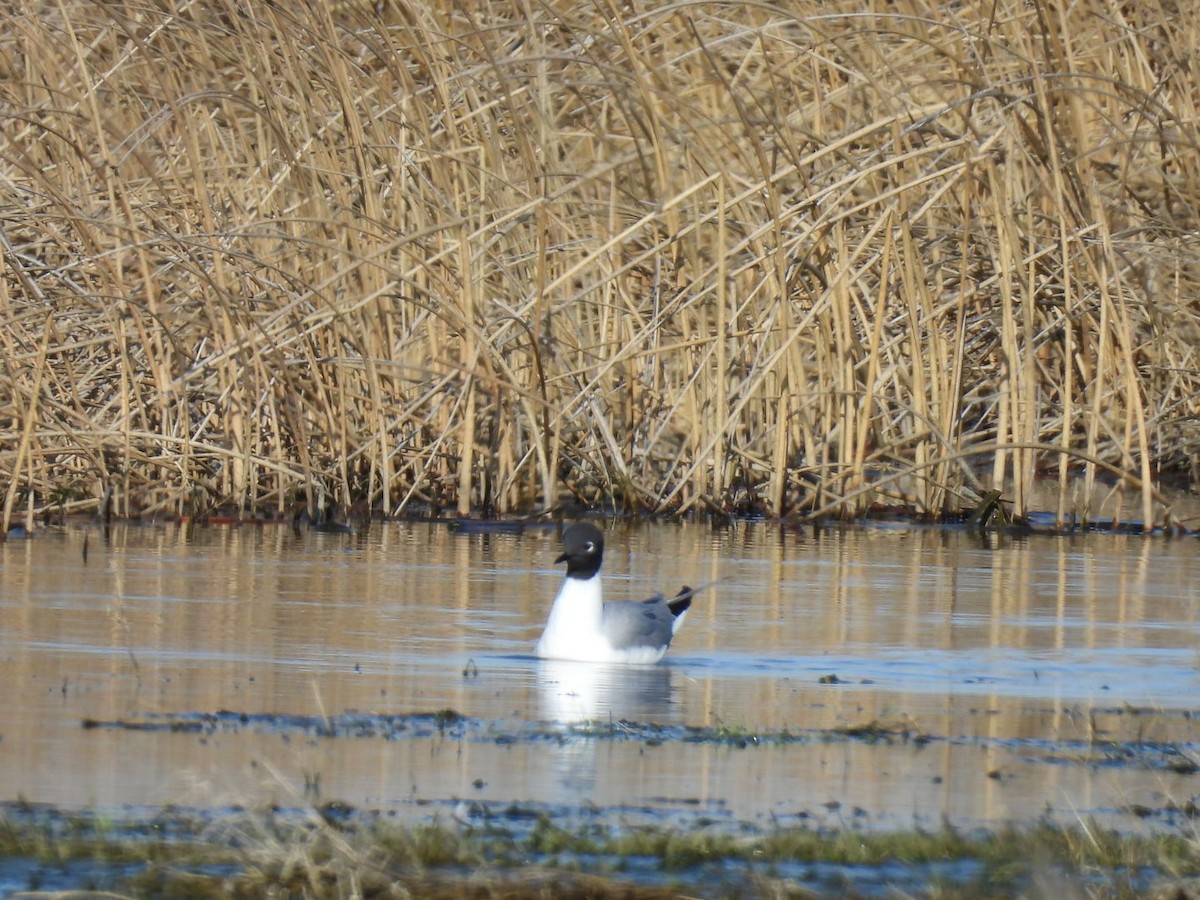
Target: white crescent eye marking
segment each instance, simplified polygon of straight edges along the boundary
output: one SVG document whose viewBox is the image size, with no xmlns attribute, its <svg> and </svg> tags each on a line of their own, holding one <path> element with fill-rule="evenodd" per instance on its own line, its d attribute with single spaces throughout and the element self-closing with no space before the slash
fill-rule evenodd
<svg viewBox="0 0 1200 900">
<path fill-rule="evenodd" d="M 590 541 L 585 544 L 585 552 L 590 553 L 594 551 L 594 543 Z"/>
</svg>

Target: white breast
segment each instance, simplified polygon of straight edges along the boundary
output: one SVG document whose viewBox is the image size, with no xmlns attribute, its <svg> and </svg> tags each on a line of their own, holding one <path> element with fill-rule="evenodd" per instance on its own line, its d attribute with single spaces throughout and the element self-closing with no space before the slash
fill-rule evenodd
<svg viewBox="0 0 1200 900">
<path fill-rule="evenodd" d="M 613 649 L 601 632 L 603 602 L 599 574 L 589 579 L 566 578 L 552 606 L 545 629 L 535 648 L 538 657 L 570 660 L 613 661 Z"/>
</svg>

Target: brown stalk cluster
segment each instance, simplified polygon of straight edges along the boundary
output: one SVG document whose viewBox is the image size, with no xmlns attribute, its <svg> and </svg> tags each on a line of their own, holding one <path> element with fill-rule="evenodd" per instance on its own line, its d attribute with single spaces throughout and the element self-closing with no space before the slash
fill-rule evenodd
<svg viewBox="0 0 1200 900">
<path fill-rule="evenodd" d="M 0 469 L 5 525 L 50 506 L 131 514 L 283 513 L 293 504 L 356 506 L 389 515 L 434 509 L 495 516 L 544 510 L 567 500 L 634 510 L 856 516 L 882 505 L 936 518 L 964 508 L 995 487 L 1022 514 L 1040 475 L 1051 477 L 1059 515 L 1101 515 L 1109 484 L 1123 489 L 1143 522 L 1165 521 L 1155 482 L 1165 470 L 1193 477 L 1200 446 L 1200 339 L 1196 28 L 1168 2 L 997 0 L 993 3 L 551 3 L 297 4 L 62 1 L 51 5 L 2 4 L 8 26 L 0 37 L 0 176 L 5 187 L 0 235 Z"/>
</svg>

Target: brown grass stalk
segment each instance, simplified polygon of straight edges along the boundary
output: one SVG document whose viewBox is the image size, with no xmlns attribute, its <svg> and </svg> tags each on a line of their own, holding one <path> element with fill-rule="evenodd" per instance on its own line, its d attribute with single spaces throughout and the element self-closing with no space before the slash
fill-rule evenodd
<svg viewBox="0 0 1200 900">
<path fill-rule="evenodd" d="M 9 188 L 0 290 L 0 471 L 9 508 L 25 490 L 33 507 L 112 502 L 120 514 L 282 511 L 324 503 L 385 513 L 532 514 L 569 502 L 643 510 L 854 516 L 881 506 L 939 518 L 994 487 L 1024 513 L 1038 476 L 1054 474 L 1058 518 L 1124 516 L 1123 493 L 1140 519 L 1160 525 L 1170 514 L 1154 481 L 1166 472 L 1194 478 L 1200 447 L 1196 222 L 1200 185 L 1196 132 L 1200 87 L 1185 65 L 1196 31 L 1158 7 L 1095 0 L 950 6 L 908 0 L 865 12 L 858 4 L 543 5 L 342 3 L 292 8 L 64 0 L 36 11 L 8 4 L 0 93 L 10 124 L 0 136 L 0 172 Z M 1111 501 L 1089 500 L 1099 479 L 1115 488 Z"/>
</svg>

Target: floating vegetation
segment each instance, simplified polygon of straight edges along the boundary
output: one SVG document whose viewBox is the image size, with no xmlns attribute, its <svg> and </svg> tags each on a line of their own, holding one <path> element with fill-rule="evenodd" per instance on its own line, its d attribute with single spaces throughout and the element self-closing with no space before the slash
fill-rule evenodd
<svg viewBox="0 0 1200 900">
<path fill-rule="evenodd" d="M 724 723 L 708 726 L 668 725 L 623 720 L 563 722 L 495 721 L 467 717 L 450 708 L 427 713 L 385 714 L 351 712 L 332 716 L 283 715 L 219 711 L 215 713 L 148 714 L 141 717 L 111 720 L 83 719 L 81 725 L 86 730 L 100 729 L 136 732 L 237 733 L 246 729 L 327 738 L 370 738 L 386 740 L 427 739 L 498 743 L 588 741 L 630 741 L 658 747 L 671 743 L 703 743 L 737 749 L 844 742 L 906 746 L 919 750 L 932 743 L 1004 748 L 1026 759 L 1049 763 L 1146 769 L 1187 775 L 1200 770 L 1200 743 L 1144 740 L 1017 738 L 933 734 L 904 722 L 869 722 L 823 729 L 803 728 L 759 729 Z M 1128 710 L 1095 710 L 1095 714 L 1122 715 Z"/>
</svg>

